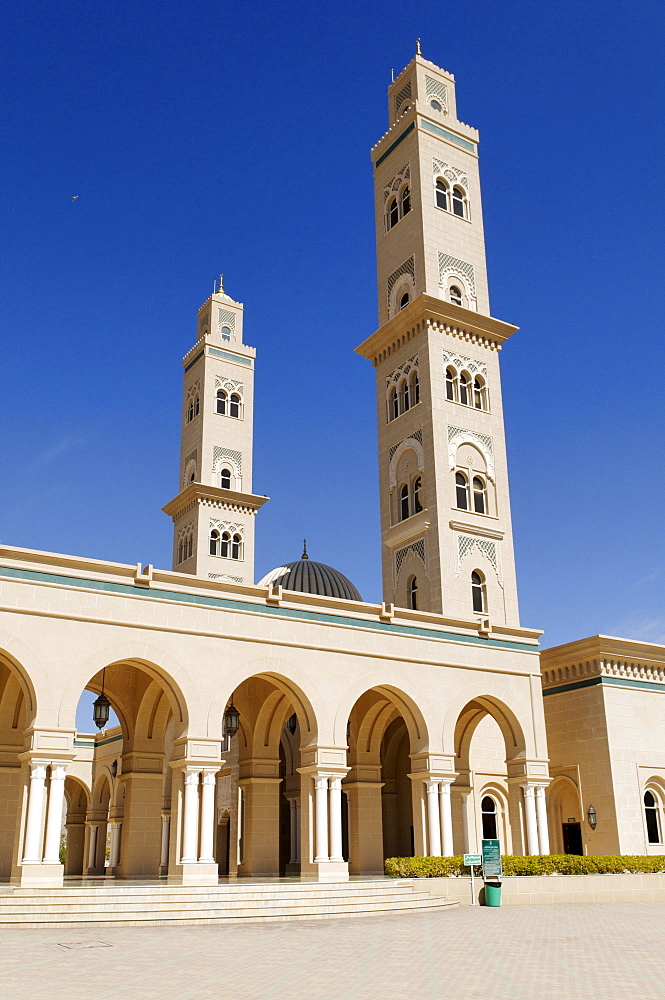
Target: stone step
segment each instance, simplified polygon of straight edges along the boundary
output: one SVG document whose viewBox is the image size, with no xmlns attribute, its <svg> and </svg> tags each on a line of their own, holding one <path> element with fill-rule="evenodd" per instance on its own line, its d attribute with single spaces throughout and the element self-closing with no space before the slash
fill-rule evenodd
<svg viewBox="0 0 665 1000">
<path fill-rule="evenodd" d="M 118 883 L 108 882 L 104 884 L 89 886 L 67 886 L 55 888 L 36 888 L 0 886 L 0 902 L 10 899 L 46 898 L 50 897 L 78 899 L 91 897 L 96 900 L 106 897 L 114 899 L 125 896 L 133 898 L 153 896 L 163 898 L 166 894 L 177 898 L 188 895 L 204 896 L 223 895 L 227 896 L 251 894 L 262 897 L 284 892 L 304 894 L 321 891 L 346 893 L 376 891 L 400 893 L 413 887 L 413 881 L 406 879 L 377 879 L 365 881 L 323 882 L 317 881 L 305 882 L 244 882 L 201 886 L 161 884 L 138 885 L 130 882 Z"/>
<path fill-rule="evenodd" d="M 322 906 L 346 905 L 350 903 L 380 901 L 396 905 L 415 899 L 429 899 L 427 892 L 407 891 L 398 895 L 393 893 L 361 893 L 344 895 L 321 892 L 304 895 L 286 893 L 264 899 L 253 897 L 207 897 L 203 899 L 192 896 L 175 900 L 166 898 L 125 900 L 118 899 L 101 901 L 89 899 L 84 902 L 58 899 L 21 901 L 0 904 L 0 918 L 14 914 L 48 913 L 53 912 L 66 913 L 72 911 L 83 914 L 124 910 L 149 910 L 166 911 L 172 909 L 190 909 L 225 908 L 231 911 L 243 908 L 263 908 L 286 907 L 295 905 Z"/>
<path fill-rule="evenodd" d="M 218 924 L 236 922 L 268 922 L 356 917 L 387 912 L 405 912 L 437 910 L 457 907 L 459 903 L 439 897 L 432 898 L 422 893 L 402 900 L 397 904 L 392 897 L 367 901 L 339 901 L 335 903 L 311 903 L 301 902 L 284 905 L 283 901 L 273 906 L 242 907 L 230 911 L 228 907 L 196 907 L 186 908 L 174 907 L 157 915 L 152 908 L 144 908 L 120 906 L 116 912 L 98 910 L 93 913 L 68 912 L 14 913 L 9 920 L 0 917 L 0 930 L 14 928 L 19 925 L 27 929 L 44 927 L 76 929 L 93 925 L 97 927 L 128 926 L 173 926 L 191 924 Z"/>
</svg>

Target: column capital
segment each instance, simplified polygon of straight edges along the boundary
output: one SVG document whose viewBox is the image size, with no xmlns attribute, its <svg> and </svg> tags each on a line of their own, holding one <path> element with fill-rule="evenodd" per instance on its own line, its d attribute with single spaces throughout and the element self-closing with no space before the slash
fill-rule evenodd
<svg viewBox="0 0 665 1000">
<path fill-rule="evenodd" d="M 31 780 L 45 780 L 46 776 L 46 770 L 49 765 L 50 761 L 32 760 L 27 763 L 29 763 Z"/>
<path fill-rule="evenodd" d="M 199 785 L 201 767 L 194 766 L 185 766 L 183 769 L 185 783 L 189 785 Z"/>
<path fill-rule="evenodd" d="M 202 768 L 202 783 L 205 785 L 215 785 L 217 776 L 218 770 L 217 768 Z"/>
<path fill-rule="evenodd" d="M 51 765 L 51 781 L 65 781 L 67 767 L 69 762 L 53 762 Z"/>
</svg>

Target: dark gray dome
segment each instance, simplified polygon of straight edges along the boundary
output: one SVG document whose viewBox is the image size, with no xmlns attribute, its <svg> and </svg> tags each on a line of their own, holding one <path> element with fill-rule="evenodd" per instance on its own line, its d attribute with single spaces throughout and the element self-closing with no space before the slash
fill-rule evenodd
<svg viewBox="0 0 665 1000">
<path fill-rule="evenodd" d="M 275 568 L 259 581 L 258 586 L 280 585 L 286 590 L 314 594 L 326 597 L 346 599 L 361 602 L 362 598 L 355 586 L 341 573 L 328 565 L 313 561 L 306 556 L 300 560 Z"/>
</svg>

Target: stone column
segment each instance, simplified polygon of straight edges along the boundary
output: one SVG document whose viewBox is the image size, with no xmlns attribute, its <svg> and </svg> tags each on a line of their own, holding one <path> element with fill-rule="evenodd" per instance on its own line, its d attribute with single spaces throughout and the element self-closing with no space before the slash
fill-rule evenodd
<svg viewBox="0 0 665 1000">
<path fill-rule="evenodd" d="M 163 813 L 161 818 L 162 820 L 161 845 L 160 864 L 160 869 L 165 873 L 168 868 L 169 856 L 170 826 L 170 813 Z"/>
<path fill-rule="evenodd" d="M 295 822 L 296 826 L 296 848 L 295 863 L 301 863 L 301 799 L 299 795 L 295 800 L 296 806 L 296 818 Z"/>
<path fill-rule="evenodd" d="M 342 843 L 342 805 L 341 801 L 342 791 L 342 775 L 332 775 L 329 780 L 330 788 L 329 803 L 330 861 L 335 862 L 343 862 Z"/>
<path fill-rule="evenodd" d="M 476 836 L 475 825 L 470 822 L 469 811 L 473 802 L 472 788 L 466 788 L 461 791 L 462 808 L 463 841 L 464 849 L 463 853 L 477 853 L 476 846 Z"/>
<path fill-rule="evenodd" d="M 204 769 L 202 773 L 200 826 L 200 846 L 199 861 L 203 863 L 215 863 L 214 850 L 215 804 L 216 782 L 217 769 Z"/>
<path fill-rule="evenodd" d="M 428 856 L 441 856 L 441 836 L 438 786 L 439 787 L 439 779 L 427 778 L 424 779 L 427 791 L 427 804 Z"/>
<path fill-rule="evenodd" d="M 316 775 L 315 780 L 315 828 L 314 863 L 330 861 L 328 843 L 328 775 Z"/>
<path fill-rule="evenodd" d="M 539 852 L 542 856 L 550 853 L 550 848 L 548 830 L 545 785 L 538 785 L 535 791 L 535 800 L 538 829 Z"/>
<path fill-rule="evenodd" d="M 182 850 L 181 863 L 196 863 L 198 859 L 198 837 L 200 769 L 196 767 L 185 767 L 184 772 L 184 796 L 183 819 Z"/>
<path fill-rule="evenodd" d="M 524 793 L 525 813 L 527 840 L 527 849 L 529 855 L 537 855 L 539 852 L 538 829 L 534 791 L 534 787 L 531 783 L 522 785 Z"/>
<path fill-rule="evenodd" d="M 362 768 L 355 766 L 351 768 L 344 783 L 344 789 L 347 795 L 348 803 L 349 859 L 349 870 L 354 874 L 382 874 L 384 858 L 382 791 L 384 784 L 381 780 L 381 765 L 363 765 Z"/>
<path fill-rule="evenodd" d="M 30 782 L 22 864 L 41 864 L 41 855 L 44 794 L 47 762 L 43 761 L 32 761 L 30 765 Z"/>
<path fill-rule="evenodd" d="M 49 864 L 60 864 L 60 843 L 64 797 L 64 788 L 66 765 L 51 763 L 45 840 L 43 861 Z"/>
<path fill-rule="evenodd" d="M 110 834 L 109 855 L 109 864 L 108 868 L 115 870 L 118 866 L 120 855 L 120 845 L 121 827 L 122 825 L 120 821 L 109 821 Z"/>
<path fill-rule="evenodd" d="M 88 867 L 89 873 L 94 873 L 96 865 L 97 840 L 98 836 L 98 824 L 89 824 L 89 831 L 88 856 Z"/>
<path fill-rule="evenodd" d="M 442 856 L 447 857 L 452 857 L 454 853 L 453 848 L 453 833 L 451 799 L 451 785 L 454 780 L 454 777 L 442 779 L 439 786 L 439 806 L 442 847 Z"/>
<path fill-rule="evenodd" d="M 289 799 L 290 844 L 290 851 L 289 864 L 293 864 L 297 863 L 297 828 L 298 822 L 296 800 L 294 796 Z"/>
</svg>

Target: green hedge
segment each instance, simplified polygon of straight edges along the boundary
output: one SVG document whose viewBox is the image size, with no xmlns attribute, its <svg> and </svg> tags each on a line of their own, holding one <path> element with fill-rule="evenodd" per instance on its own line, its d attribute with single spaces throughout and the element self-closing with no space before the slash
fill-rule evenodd
<svg viewBox="0 0 665 1000">
<path fill-rule="evenodd" d="M 665 856 L 631 856 L 611 855 L 589 856 L 564 855 L 521 856 L 502 856 L 503 875 L 530 876 L 557 874 L 567 875 L 582 874 L 618 874 L 642 872 L 665 872 Z M 390 858 L 385 860 L 385 875 L 395 878 L 422 878 L 448 876 L 468 875 L 470 870 L 463 865 L 463 856 L 435 857 Z"/>
</svg>

